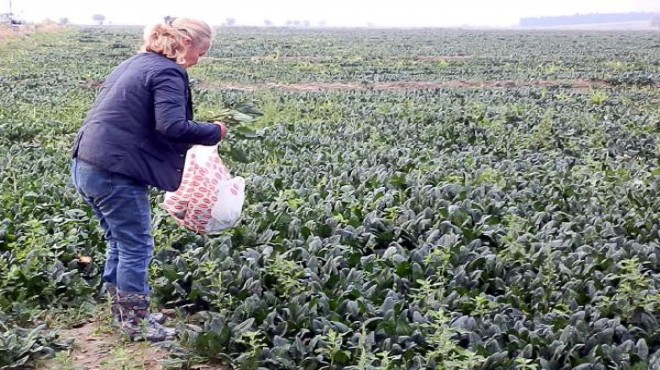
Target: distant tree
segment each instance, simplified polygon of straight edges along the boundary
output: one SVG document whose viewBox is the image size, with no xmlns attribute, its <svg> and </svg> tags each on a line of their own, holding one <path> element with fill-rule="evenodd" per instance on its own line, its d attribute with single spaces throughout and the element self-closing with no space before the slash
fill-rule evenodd
<svg viewBox="0 0 660 370">
<path fill-rule="evenodd" d="M 660 14 L 659 14 L 652 20 L 651 25 L 653 27 L 655 27 L 660 28 Z"/>
<path fill-rule="evenodd" d="M 235 25 L 236 23 L 236 19 L 234 18 L 227 18 L 225 21 L 225 25 L 231 27 Z"/>
<path fill-rule="evenodd" d="M 266 19 L 265 21 L 264 19 L 264 25 L 267 27 L 271 27 L 273 26 L 273 22 L 270 20 Z"/>
<path fill-rule="evenodd" d="M 567 16 L 552 16 L 532 18 L 521 18 L 519 24 L 524 27 L 551 27 L 575 25 L 588 25 L 608 23 L 635 22 L 648 22 L 658 16 L 657 14 L 645 12 L 634 12 L 632 13 L 607 13 L 603 14 L 599 13 L 582 14 L 578 14 Z"/>
<path fill-rule="evenodd" d="M 68 25 L 69 23 L 69 19 L 65 17 L 63 17 L 59 19 L 59 25 L 64 26 Z"/>
<path fill-rule="evenodd" d="M 99 25 L 103 25 L 103 23 L 105 20 L 105 16 L 101 14 L 96 14 L 92 16 L 93 21 L 100 23 L 99 24 Z"/>
<path fill-rule="evenodd" d="M 285 24 L 286 24 L 287 27 L 291 27 L 292 26 L 294 22 L 291 20 L 287 20 Z"/>
</svg>

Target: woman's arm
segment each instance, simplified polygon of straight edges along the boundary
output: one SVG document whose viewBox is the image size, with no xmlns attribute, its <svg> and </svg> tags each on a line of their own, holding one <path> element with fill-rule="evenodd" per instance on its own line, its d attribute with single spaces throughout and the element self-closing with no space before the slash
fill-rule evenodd
<svg viewBox="0 0 660 370">
<path fill-rule="evenodd" d="M 164 136 L 167 140 L 181 143 L 201 145 L 215 145 L 220 141 L 223 135 L 222 129 L 220 125 L 213 123 L 199 123 L 186 119 L 186 108 L 187 102 L 185 94 L 185 81 L 180 72 L 173 69 L 166 69 L 158 73 L 153 77 L 152 88 L 154 98 L 155 118 L 155 127 L 157 132 Z"/>
</svg>

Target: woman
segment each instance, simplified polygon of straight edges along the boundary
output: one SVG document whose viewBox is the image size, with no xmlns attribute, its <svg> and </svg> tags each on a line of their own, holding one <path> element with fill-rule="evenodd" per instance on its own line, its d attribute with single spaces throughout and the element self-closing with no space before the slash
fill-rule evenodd
<svg viewBox="0 0 660 370">
<path fill-rule="evenodd" d="M 105 288 L 112 296 L 112 312 L 119 325 L 131 338 L 158 341 L 169 339 L 175 332 L 162 326 L 161 317 L 149 314 L 150 287 L 148 281 L 148 268 L 153 256 L 154 244 L 152 233 L 149 186 L 168 191 L 176 190 L 180 185 L 187 150 L 193 145 L 215 145 L 227 135 L 227 129 L 222 122 L 202 123 L 192 121 L 193 109 L 186 69 L 194 66 L 210 47 L 213 35 L 210 27 L 204 22 L 192 19 L 169 18 L 164 22 L 146 30 L 141 52 L 120 64 L 107 78 L 78 135 L 73 147 L 72 175 L 75 187 L 92 209 L 104 230 L 109 245 L 103 277 Z"/>
</svg>

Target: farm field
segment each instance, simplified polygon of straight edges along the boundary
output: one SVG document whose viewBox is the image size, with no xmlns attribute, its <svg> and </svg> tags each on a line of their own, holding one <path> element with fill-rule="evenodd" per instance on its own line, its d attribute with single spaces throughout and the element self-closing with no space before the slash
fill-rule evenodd
<svg viewBox="0 0 660 370">
<path fill-rule="evenodd" d="M 167 344 L 162 364 L 130 360 L 140 356 L 127 349 L 98 368 L 191 368 L 221 365 L 237 369 L 660 369 L 660 40 L 658 32 L 521 31 L 221 28 L 208 57 L 190 71 L 198 116 L 220 107 L 251 99 L 265 114 L 256 123 L 238 130 L 220 146 L 220 154 L 234 174 L 246 178 L 246 203 L 240 226 L 216 237 L 200 237 L 178 227 L 159 206 L 164 194 L 153 191 L 156 252 L 151 271 L 155 307 L 176 312 L 171 322 L 180 329 L 180 340 Z M 103 336 L 110 332 L 107 305 L 98 294 L 105 246 L 100 227 L 69 182 L 70 146 L 106 74 L 140 46 L 140 28 L 70 28 L 54 33 L 38 33 L 0 43 L 0 368 L 76 368 L 68 354 L 77 345 L 64 334 L 92 324 Z M 48 357 L 56 357 L 57 365 L 44 365 Z"/>
</svg>

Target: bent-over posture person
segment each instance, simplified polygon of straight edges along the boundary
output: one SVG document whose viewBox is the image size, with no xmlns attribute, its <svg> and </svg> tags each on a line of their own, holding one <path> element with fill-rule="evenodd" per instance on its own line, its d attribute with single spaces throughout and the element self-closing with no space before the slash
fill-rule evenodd
<svg viewBox="0 0 660 370">
<path fill-rule="evenodd" d="M 152 232 L 149 188 L 154 187 L 167 191 L 175 191 L 180 185 L 187 150 L 193 145 L 215 145 L 227 135 L 227 129 L 222 122 L 202 123 L 193 121 L 193 107 L 186 69 L 196 65 L 200 57 L 208 51 L 213 37 L 212 29 L 203 21 L 181 18 L 168 18 L 165 22 L 146 29 L 141 52 L 122 62 L 106 79 L 74 142 L 71 168 L 74 185 L 99 220 L 108 243 L 107 256 L 103 276 L 104 288 L 112 296 L 112 312 L 120 328 L 132 338 L 159 342 L 175 335 L 174 330 L 163 326 L 163 315 L 149 314 L 150 290 L 148 272 L 154 249 Z"/>
</svg>

